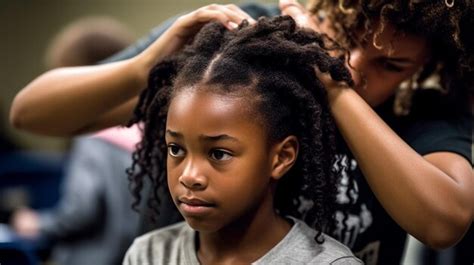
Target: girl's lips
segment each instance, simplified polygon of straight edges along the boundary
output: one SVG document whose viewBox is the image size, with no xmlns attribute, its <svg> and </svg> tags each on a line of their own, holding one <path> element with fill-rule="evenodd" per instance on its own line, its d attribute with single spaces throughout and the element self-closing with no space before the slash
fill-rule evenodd
<svg viewBox="0 0 474 265">
<path fill-rule="evenodd" d="M 190 205 L 183 202 L 179 204 L 180 211 L 181 210 L 185 216 L 199 216 L 207 214 L 215 207 L 210 206 L 194 205 Z"/>
<path fill-rule="evenodd" d="M 183 203 L 193 206 L 212 206 L 213 204 L 201 199 L 194 197 L 180 197 L 179 200 L 182 204 Z"/>
<path fill-rule="evenodd" d="M 193 216 L 197 216 L 204 215 L 210 212 L 216 206 L 213 204 L 198 198 L 192 197 L 193 198 L 186 197 L 182 197 L 178 199 L 180 200 L 178 205 L 180 209 L 183 213 L 184 215 Z"/>
</svg>

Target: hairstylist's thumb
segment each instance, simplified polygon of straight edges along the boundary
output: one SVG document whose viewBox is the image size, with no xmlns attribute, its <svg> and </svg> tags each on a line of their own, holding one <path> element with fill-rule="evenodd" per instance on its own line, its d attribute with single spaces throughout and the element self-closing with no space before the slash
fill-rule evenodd
<svg viewBox="0 0 474 265">
<path fill-rule="evenodd" d="M 319 27 L 316 22 L 316 21 L 306 9 L 305 7 L 295 0 L 279 0 L 279 7 L 281 11 L 282 15 L 287 15 L 292 17 L 298 25 L 298 26 L 312 29 L 319 32 Z"/>
</svg>

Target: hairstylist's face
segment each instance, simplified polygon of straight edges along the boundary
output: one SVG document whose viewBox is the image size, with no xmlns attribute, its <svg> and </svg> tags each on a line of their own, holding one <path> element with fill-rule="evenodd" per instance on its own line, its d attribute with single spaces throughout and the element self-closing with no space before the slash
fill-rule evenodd
<svg viewBox="0 0 474 265">
<path fill-rule="evenodd" d="M 383 32 L 377 37 L 374 45 L 372 35 L 368 36 L 368 41 L 362 46 L 356 47 L 350 50 L 350 64 L 353 68 L 349 68 L 355 83 L 355 89 L 366 102 L 373 107 L 377 106 L 387 100 L 396 90 L 401 82 L 408 79 L 423 66 L 426 61 L 429 51 L 427 43 L 425 39 L 421 37 L 409 34 L 397 33 L 392 25 L 387 24 Z"/>
<path fill-rule="evenodd" d="M 231 224 L 236 224 L 248 217 L 263 212 L 261 207 L 272 207 L 272 203 L 268 201 L 270 192 L 271 174 L 271 165 L 266 130 L 251 116 L 253 112 L 248 109 L 249 104 L 244 98 L 219 95 L 198 89 L 189 89 L 178 93 L 171 101 L 167 119 L 166 142 L 168 146 L 167 171 L 168 175 L 168 185 L 175 204 L 190 226 L 201 232 L 215 232 Z"/>
<path fill-rule="evenodd" d="M 389 98 L 396 90 L 401 83 L 411 77 L 427 60 L 429 52 L 427 40 L 419 36 L 408 34 L 397 34 L 393 24 L 385 23 L 383 32 L 376 37 L 376 47 L 373 42 L 373 35 L 366 36 L 367 42 L 362 46 L 355 47 L 350 50 L 351 55 L 349 64 L 353 67 L 350 70 L 355 83 L 355 89 L 367 103 L 373 107 L 378 106 Z M 311 14 L 301 5 L 294 1 L 281 1 L 280 6 L 282 13 L 293 17 L 297 23 L 301 26 L 310 28 L 318 32 L 324 32 L 330 36 L 334 36 L 331 25 L 339 22 L 326 19 L 320 24 L 316 14 Z M 377 32 L 381 22 L 376 22 L 371 26 Z M 310 1 L 308 6 L 314 6 L 315 1 Z"/>
</svg>

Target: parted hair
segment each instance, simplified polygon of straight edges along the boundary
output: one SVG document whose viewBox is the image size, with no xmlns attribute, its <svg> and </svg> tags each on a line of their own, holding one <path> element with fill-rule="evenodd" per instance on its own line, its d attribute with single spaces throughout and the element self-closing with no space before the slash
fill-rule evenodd
<svg viewBox="0 0 474 265">
<path fill-rule="evenodd" d="M 335 124 L 330 112 L 326 91 L 324 86 L 315 73 L 315 66 L 323 73 L 329 73 L 333 80 L 353 85 L 350 73 L 344 65 L 344 59 L 329 57 L 328 50 L 338 47 L 329 47 L 324 36 L 298 27 L 292 18 L 285 16 L 270 18 L 260 18 L 255 25 L 248 25 L 245 20 L 235 31 L 229 31 L 219 24 L 211 23 L 204 26 L 191 43 L 180 52 L 158 63 L 152 70 L 149 77 L 148 86 L 141 94 L 130 123 L 143 122 L 143 138 L 133 156 L 133 165 L 128 171 L 131 182 L 132 193 L 136 196 L 135 208 L 140 200 L 140 192 L 143 187 L 145 178 L 150 178 L 152 185 L 153 195 L 148 201 L 149 207 L 156 211 L 160 202 L 160 195 L 167 191 L 166 165 L 167 149 L 164 137 L 169 103 L 175 95 L 184 89 L 208 89 L 215 93 L 245 95 L 258 120 L 268 133 L 269 141 L 278 141 L 290 135 L 296 136 L 300 146 L 298 157 L 293 167 L 278 183 L 275 198 L 275 206 L 281 215 L 291 215 L 299 218 L 300 196 L 313 200 L 314 206 L 305 214 L 305 221 L 313 225 L 319 233 L 316 239 L 320 238 L 323 228 L 333 225 L 333 216 L 335 211 L 338 175 L 333 166 L 335 162 L 337 137 Z"/>
</svg>

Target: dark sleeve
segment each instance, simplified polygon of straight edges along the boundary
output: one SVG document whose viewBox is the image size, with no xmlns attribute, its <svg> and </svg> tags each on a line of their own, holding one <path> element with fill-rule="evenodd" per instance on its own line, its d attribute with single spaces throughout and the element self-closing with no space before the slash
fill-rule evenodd
<svg viewBox="0 0 474 265">
<path fill-rule="evenodd" d="M 87 137 L 76 140 L 69 159 L 69 163 L 67 167 L 61 192 L 62 196 L 57 207 L 49 211 L 40 212 L 40 229 L 42 234 L 49 238 L 57 239 L 72 238 L 101 225 L 101 215 L 104 211 L 104 205 L 103 196 L 105 183 L 104 178 L 106 167 L 104 161 L 108 158 L 103 156 L 102 146 L 98 140 Z"/>
<path fill-rule="evenodd" d="M 430 153 L 444 151 L 456 153 L 466 158 L 472 164 L 472 117 L 465 115 L 465 116 L 442 120 L 429 119 L 425 120 L 420 120 L 413 122 L 403 131 L 402 136 L 413 149 L 421 155 L 425 155 Z"/>
<path fill-rule="evenodd" d="M 178 17 L 187 13 L 187 12 L 175 16 L 167 20 L 152 30 L 149 35 L 142 38 L 124 50 L 99 63 L 108 63 L 128 59 L 140 53 L 144 50 L 149 46 L 169 28 L 175 21 Z M 279 14 L 280 12 L 277 6 L 272 4 L 271 5 L 267 5 L 255 3 L 249 3 L 240 5 L 239 6 L 253 18 L 257 18 L 263 16 L 274 16 Z"/>
</svg>

